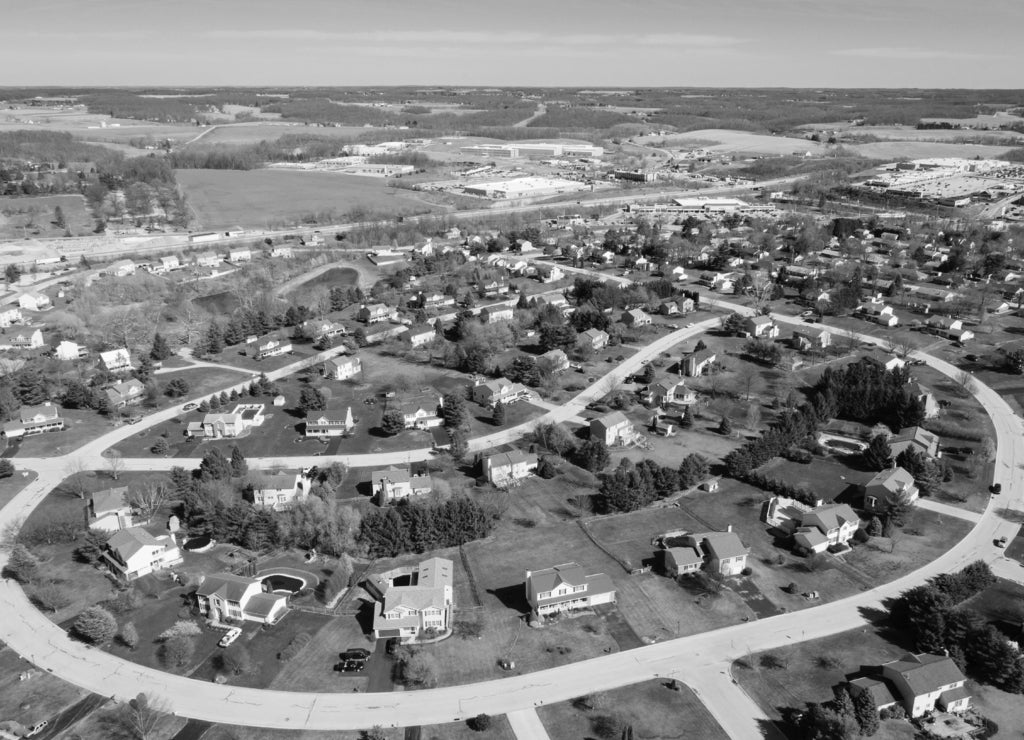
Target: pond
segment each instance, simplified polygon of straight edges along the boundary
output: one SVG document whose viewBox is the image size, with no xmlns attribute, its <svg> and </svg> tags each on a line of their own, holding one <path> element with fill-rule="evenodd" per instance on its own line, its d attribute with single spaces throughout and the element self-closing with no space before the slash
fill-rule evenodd
<svg viewBox="0 0 1024 740">
<path fill-rule="evenodd" d="M 271 574 L 260 578 L 260 581 L 267 586 L 268 590 L 275 593 L 283 592 L 288 593 L 296 593 L 304 588 L 306 584 L 303 579 L 295 576 L 280 574 Z"/>
<path fill-rule="evenodd" d="M 191 301 L 197 306 L 216 315 L 226 315 L 231 313 L 240 305 L 238 297 L 232 292 L 228 291 L 224 291 L 204 296 L 195 298 Z"/>
<path fill-rule="evenodd" d="M 182 547 L 187 551 L 194 551 L 201 550 L 211 544 L 211 535 L 203 535 L 201 536 L 192 538 L 185 542 Z"/>
</svg>

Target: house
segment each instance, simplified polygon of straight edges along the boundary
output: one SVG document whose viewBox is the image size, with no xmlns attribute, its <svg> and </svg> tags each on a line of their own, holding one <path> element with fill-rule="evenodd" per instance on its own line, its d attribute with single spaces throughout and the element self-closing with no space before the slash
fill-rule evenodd
<svg viewBox="0 0 1024 740">
<path fill-rule="evenodd" d="M 884 470 L 878 473 L 863 486 L 863 508 L 872 514 L 886 514 L 891 504 L 899 498 L 905 498 L 909 504 L 918 498 L 919 492 L 912 475 L 903 468 L 897 467 Z"/>
<path fill-rule="evenodd" d="M 475 402 L 486 407 L 492 407 L 499 402 L 505 405 L 523 400 L 529 400 L 533 398 L 533 393 L 523 385 L 510 381 L 505 378 L 483 382 L 478 379 L 470 389 L 471 398 Z"/>
<path fill-rule="evenodd" d="M 558 373 L 569 369 L 570 365 L 569 358 L 563 350 L 559 349 L 553 349 L 539 356 L 537 360 L 538 365 L 545 367 L 552 373 Z"/>
<path fill-rule="evenodd" d="M 404 469 L 391 466 L 386 469 L 373 471 L 371 475 L 371 481 L 372 495 L 376 498 L 378 505 L 382 506 L 394 503 L 399 500 L 428 494 L 432 492 L 432 480 L 426 469 L 414 471 L 408 468 Z"/>
<path fill-rule="evenodd" d="M 534 614 L 541 617 L 556 613 L 588 608 L 602 604 L 614 603 L 616 596 L 615 589 L 610 578 L 604 573 L 586 575 L 581 566 L 574 562 L 568 563 L 534 571 L 527 570 L 525 576 L 526 598 Z"/>
<path fill-rule="evenodd" d="M 23 322 L 23 316 L 20 308 L 6 308 L 1 310 L 0 311 L 0 328 L 8 328 L 13 324 Z"/>
<path fill-rule="evenodd" d="M 100 353 L 100 363 L 105 370 L 111 373 L 125 373 L 130 372 L 133 368 L 129 351 L 125 348 L 121 348 Z"/>
<path fill-rule="evenodd" d="M 966 711 L 970 706 L 971 694 L 965 685 L 966 678 L 950 656 L 923 653 L 906 655 L 900 659 L 881 665 L 881 678 L 864 677 L 851 680 L 849 689 L 855 697 L 865 690 L 871 693 L 879 710 L 890 707 L 897 703 L 901 704 L 910 718 L 918 718 L 931 711 L 958 713 Z"/>
<path fill-rule="evenodd" d="M 296 472 L 278 471 L 259 474 L 255 482 L 247 492 L 247 496 L 255 507 L 271 508 L 278 512 L 290 507 L 295 501 L 306 499 L 314 482 L 309 470 L 301 470 Z"/>
<path fill-rule="evenodd" d="M 228 251 L 227 261 L 235 264 L 243 262 L 247 262 L 252 260 L 252 252 L 248 249 L 232 249 Z"/>
<path fill-rule="evenodd" d="M 48 296 L 42 293 L 36 292 L 26 292 L 19 296 L 18 303 L 21 309 L 36 311 L 40 311 L 50 307 L 51 302 Z"/>
<path fill-rule="evenodd" d="M 832 546 L 845 546 L 860 527 L 861 519 L 848 504 L 832 504 L 817 507 L 803 513 L 793 534 L 795 545 L 815 553 L 823 552 Z"/>
<path fill-rule="evenodd" d="M 397 409 L 402 416 L 406 429 L 415 429 L 426 430 L 443 425 L 444 421 L 439 415 L 438 411 L 442 404 L 441 396 L 434 392 L 421 392 L 423 393 L 407 394 L 394 399 L 388 403 L 387 410 Z"/>
<path fill-rule="evenodd" d="M 426 294 L 421 291 L 416 302 L 417 307 L 427 310 L 430 309 L 439 309 L 448 306 L 453 306 L 455 302 L 455 297 L 438 293 Z"/>
<path fill-rule="evenodd" d="M 889 439 L 889 445 L 894 459 L 906 449 L 912 448 L 932 459 L 939 457 L 939 436 L 917 425 L 903 430 Z"/>
<path fill-rule="evenodd" d="M 41 330 L 37 329 L 25 329 L 27 330 L 17 332 L 9 338 L 9 345 L 14 348 L 19 349 L 36 349 L 44 346 L 45 344 Z"/>
<path fill-rule="evenodd" d="M 628 445 L 636 441 L 639 436 L 632 424 L 621 411 L 615 411 L 590 421 L 590 436 L 604 441 L 607 446 Z"/>
<path fill-rule="evenodd" d="M 484 324 L 492 324 L 504 321 L 512 321 L 514 316 L 514 310 L 512 307 L 500 306 L 494 306 L 481 309 L 480 316 Z"/>
<path fill-rule="evenodd" d="M 506 280 L 495 279 L 481 282 L 478 287 L 481 294 L 485 297 L 494 297 L 509 293 L 509 286 Z"/>
<path fill-rule="evenodd" d="M 118 383 L 105 390 L 109 405 L 112 409 L 117 409 L 142 402 L 146 394 L 146 388 L 137 378 L 132 378 L 124 382 Z"/>
<path fill-rule="evenodd" d="M 420 635 L 445 634 L 451 629 L 454 600 L 453 578 L 454 566 L 453 561 L 443 558 L 430 558 L 413 567 L 399 568 L 371 579 L 367 584 L 368 591 L 380 600 L 380 610 L 374 614 L 373 633 L 375 639 L 397 638 L 403 642 L 411 640 Z M 403 585 L 395 585 L 400 578 Z"/>
<path fill-rule="evenodd" d="M 127 501 L 128 487 L 119 487 L 92 493 L 86 503 L 84 509 L 85 523 L 88 528 L 109 532 L 115 532 L 133 526 L 132 508 Z"/>
<path fill-rule="evenodd" d="M 715 362 L 717 358 L 716 354 L 711 350 L 705 349 L 684 356 L 681 361 L 683 372 L 686 376 L 693 377 L 697 377 L 707 373 Z"/>
<path fill-rule="evenodd" d="M 326 411 L 316 412 L 316 415 L 307 415 L 305 420 L 304 435 L 308 437 L 327 437 L 342 436 L 352 430 L 355 425 L 350 405 L 345 413 Z"/>
<path fill-rule="evenodd" d="M 364 335 L 365 345 L 371 345 L 376 344 L 394 338 L 398 338 L 408 332 L 408 327 L 404 325 L 379 324 L 379 325 L 370 327 L 365 330 Z"/>
<path fill-rule="evenodd" d="M 315 341 L 334 338 L 346 334 L 347 330 L 343 324 L 324 320 L 313 321 L 309 320 L 302 323 L 299 328 L 304 335 Z"/>
<path fill-rule="evenodd" d="M 792 348 L 799 351 L 808 351 L 814 349 L 824 349 L 831 345 L 831 336 L 830 332 L 824 329 L 801 329 L 793 332 L 790 342 Z"/>
<path fill-rule="evenodd" d="M 254 359 L 259 360 L 266 359 L 272 357 L 283 355 L 292 351 L 292 346 L 291 341 L 274 338 L 268 338 L 261 341 L 257 341 L 257 345 Z"/>
<path fill-rule="evenodd" d="M 378 323 L 390 320 L 394 310 L 383 304 L 362 304 L 357 315 L 358 320 L 368 324 Z"/>
<path fill-rule="evenodd" d="M 772 339 L 778 337 L 779 333 L 779 328 L 770 316 L 758 315 L 760 316 L 749 317 L 744 320 L 744 329 L 752 338 L 765 338 Z"/>
<path fill-rule="evenodd" d="M 687 276 L 684 268 L 680 266 L 676 266 L 671 269 L 667 275 L 670 279 L 678 281 L 685 281 L 687 278 Z"/>
<path fill-rule="evenodd" d="M 940 411 L 940 407 L 935 397 L 928 388 L 914 381 L 909 381 L 903 390 L 914 397 L 924 406 L 925 418 L 929 419 L 937 417 Z"/>
<path fill-rule="evenodd" d="M 413 349 L 424 346 L 429 344 L 438 338 L 437 330 L 434 327 L 427 324 L 420 324 L 409 327 L 408 333 L 404 335 L 404 339 Z"/>
<path fill-rule="evenodd" d="M 295 255 L 291 246 L 276 246 L 272 248 L 270 255 L 273 258 L 291 258 Z"/>
<path fill-rule="evenodd" d="M 609 338 L 609 334 L 596 328 L 592 328 L 578 334 L 577 343 L 581 346 L 586 347 L 594 351 L 599 351 L 604 349 L 608 346 Z"/>
<path fill-rule="evenodd" d="M 128 582 L 153 572 L 180 564 L 184 560 L 172 534 L 155 537 L 142 527 L 130 527 L 116 532 L 106 542 L 103 557 L 106 564 L 113 574 Z"/>
<path fill-rule="evenodd" d="M 500 487 L 508 487 L 514 485 L 522 479 L 535 473 L 538 466 L 538 456 L 534 453 L 528 453 L 517 449 L 511 451 L 484 456 L 481 460 L 482 473 L 491 484 Z"/>
<path fill-rule="evenodd" d="M 680 314 L 678 303 L 672 300 L 665 300 L 660 303 L 658 307 L 658 313 L 661 315 L 672 316 Z"/>
<path fill-rule="evenodd" d="M 653 406 L 664 406 L 673 404 L 686 405 L 694 403 L 697 398 L 695 391 L 686 387 L 685 383 L 681 381 L 676 381 L 666 378 L 656 380 L 650 385 L 644 401 Z"/>
<path fill-rule="evenodd" d="M 65 361 L 73 361 L 79 359 L 85 355 L 86 351 L 83 347 L 80 347 L 77 343 L 65 340 L 62 340 L 55 349 L 55 355 L 57 359 Z"/>
<path fill-rule="evenodd" d="M 664 538 L 674 543 L 664 550 L 666 572 L 673 577 L 695 572 L 701 569 L 724 576 L 732 576 L 741 574 L 746 565 L 749 550 L 745 547 L 737 534 L 732 532 L 731 524 L 725 532 L 686 533 Z"/>
<path fill-rule="evenodd" d="M 135 263 L 128 259 L 124 259 L 113 262 L 106 268 L 105 272 L 116 277 L 122 277 L 134 275 L 137 269 Z"/>
<path fill-rule="evenodd" d="M 222 261 L 221 257 L 215 253 L 207 252 L 196 255 L 195 260 L 197 266 L 202 267 L 215 268 L 219 266 Z"/>
<path fill-rule="evenodd" d="M 362 372 L 362 367 L 360 358 L 356 356 L 341 356 L 330 358 L 324 362 L 322 370 L 324 377 L 333 380 L 347 380 L 353 378 Z"/>
<path fill-rule="evenodd" d="M 565 273 L 556 265 L 542 265 L 537 267 L 537 272 L 536 274 L 541 283 L 551 283 L 561 280 L 565 277 Z"/>
<path fill-rule="evenodd" d="M 269 593 L 263 591 L 263 582 L 256 579 L 228 573 L 206 575 L 196 591 L 195 595 L 200 613 L 217 622 L 236 620 L 252 621 L 265 624 L 275 624 L 287 611 L 287 596 L 283 594 Z"/>
<path fill-rule="evenodd" d="M 228 438 L 240 436 L 254 427 L 261 426 L 265 420 L 263 413 L 264 404 L 238 404 L 231 413 L 207 413 L 201 422 L 191 422 L 186 429 L 186 434 L 191 437 L 220 438 Z"/>
<path fill-rule="evenodd" d="M 649 325 L 653 322 L 651 316 L 639 308 L 635 308 L 623 312 L 620 321 L 628 326 L 636 327 Z"/>
<path fill-rule="evenodd" d="M 975 333 L 967 328 L 949 332 L 948 338 L 962 344 L 975 338 Z"/>
<path fill-rule="evenodd" d="M 6 422 L 3 426 L 3 435 L 9 439 L 54 431 L 59 431 L 65 428 L 64 419 L 60 416 L 58 407 L 49 402 L 34 406 L 23 406 L 19 411 L 19 417 L 17 421 Z"/>
</svg>

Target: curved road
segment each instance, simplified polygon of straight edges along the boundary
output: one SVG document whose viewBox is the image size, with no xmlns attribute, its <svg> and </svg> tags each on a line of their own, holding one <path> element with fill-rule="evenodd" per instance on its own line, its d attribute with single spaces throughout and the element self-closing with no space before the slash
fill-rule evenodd
<svg viewBox="0 0 1024 740">
<path fill-rule="evenodd" d="M 660 643 L 539 672 L 466 685 L 419 691 L 378 694 L 331 694 L 270 691 L 204 683 L 146 668 L 69 640 L 62 630 L 31 606 L 20 586 L 6 580 L 0 590 L 0 604 L 7 616 L 0 622 L 0 639 L 41 668 L 85 689 L 125 699 L 144 691 L 160 696 L 176 714 L 214 722 L 286 729 L 359 729 L 375 725 L 406 726 L 452 722 L 482 713 L 504 714 L 659 677 L 673 676 L 692 686 L 730 736 L 744 739 L 762 736 L 766 719 L 762 710 L 731 682 L 730 662 L 752 650 L 765 650 L 865 626 L 865 610 L 880 609 L 884 600 L 937 574 L 955 570 L 976 559 L 995 561 L 1003 554 L 993 544 L 994 538 L 1015 536 L 1019 526 L 999 518 L 994 498 L 966 537 L 946 553 L 918 571 L 864 593 L 818 607 Z M 1020 421 L 1006 402 L 993 390 L 978 382 L 974 394 L 991 416 L 997 436 L 996 481 L 1003 484 L 1002 506 L 1021 503 L 1022 484 L 1013 477 L 1024 456 Z M 36 470 L 39 476 L 0 511 L 0 530 L 22 519 L 60 481 L 62 458 L 18 460 L 19 465 Z M 611 378 L 638 368 L 643 359 L 664 351 L 682 339 L 712 326 L 713 319 L 661 338 L 618 368 Z M 139 425 L 111 432 L 73 454 L 91 462 L 120 435 L 138 432 Z M 605 383 L 599 383 L 550 416 L 571 415 L 583 400 L 599 395 Z M 935 357 L 913 353 L 940 371 L 955 378 L 959 369 Z M 175 415 L 176 407 L 153 415 L 161 420 Z M 518 428 L 489 436 L 512 436 L 524 430 Z M 799 318 L 776 316 L 779 321 L 799 323 Z M 357 465 L 365 456 L 346 456 Z M 750 309 L 719 303 L 727 308 Z"/>
</svg>

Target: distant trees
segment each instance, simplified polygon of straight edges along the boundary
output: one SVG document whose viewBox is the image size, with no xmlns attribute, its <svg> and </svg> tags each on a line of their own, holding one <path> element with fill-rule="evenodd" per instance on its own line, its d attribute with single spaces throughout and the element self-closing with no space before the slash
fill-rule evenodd
<svg viewBox="0 0 1024 740">
<path fill-rule="evenodd" d="M 357 539 L 373 557 L 393 557 L 406 552 L 424 552 L 431 550 L 457 546 L 485 536 L 491 531 L 493 517 L 475 500 L 460 495 L 443 502 L 417 503 L 372 510 L 364 516 Z"/>
</svg>

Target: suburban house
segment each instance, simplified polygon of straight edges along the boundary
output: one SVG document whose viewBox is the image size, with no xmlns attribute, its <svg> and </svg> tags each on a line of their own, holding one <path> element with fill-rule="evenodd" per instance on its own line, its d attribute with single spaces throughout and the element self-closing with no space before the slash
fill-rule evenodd
<svg viewBox="0 0 1024 740">
<path fill-rule="evenodd" d="M 559 281 L 565 277 L 565 273 L 556 265 L 537 266 L 537 276 L 541 283 L 549 283 Z"/>
<path fill-rule="evenodd" d="M 159 258 L 160 266 L 160 270 L 163 272 L 168 272 L 180 269 L 181 267 L 180 261 L 178 257 L 174 255 L 164 256 Z"/>
<path fill-rule="evenodd" d="M 579 345 L 587 347 L 594 351 L 598 351 L 602 350 L 608 346 L 609 338 L 609 334 L 599 329 L 591 328 L 579 334 L 577 340 Z"/>
<path fill-rule="evenodd" d="M 426 294 L 421 292 L 418 297 L 417 306 L 423 309 L 439 309 L 446 306 L 453 306 L 455 302 L 454 297 L 438 293 Z"/>
<path fill-rule="evenodd" d="M 691 353 L 682 357 L 681 364 L 683 372 L 686 376 L 693 377 L 697 377 L 707 373 L 718 357 L 716 353 L 709 349 L 706 349 Z"/>
<path fill-rule="evenodd" d="M 658 307 L 658 312 L 660 315 L 673 316 L 679 314 L 679 307 L 677 302 L 673 300 L 663 300 Z"/>
<path fill-rule="evenodd" d="M 110 532 L 114 532 L 133 526 L 132 510 L 127 501 L 128 487 L 119 487 L 92 493 L 86 503 L 84 509 L 85 520 L 87 528 Z"/>
<path fill-rule="evenodd" d="M 8 328 L 13 324 L 23 322 L 23 316 L 20 308 L 15 307 L 13 308 L 7 308 L 0 310 L 0 328 Z"/>
<path fill-rule="evenodd" d="M 928 388 L 914 381 L 909 381 L 903 390 L 914 397 L 924 406 L 925 418 L 929 419 L 939 416 L 940 407 L 935 397 Z"/>
<path fill-rule="evenodd" d="M 861 519 L 848 504 L 831 504 L 814 508 L 802 514 L 793 533 L 795 545 L 815 553 L 823 552 L 832 546 L 846 545 L 860 527 Z"/>
<path fill-rule="evenodd" d="M 508 487 L 515 484 L 522 479 L 535 473 L 538 466 L 538 458 L 536 454 L 515 450 L 484 456 L 481 460 L 481 466 L 483 474 L 489 482 L 498 487 Z"/>
<path fill-rule="evenodd" d="M 570 365 L 569 358 L 563 350 L 559 349 L 553 349 L 539 356 L 537 359 L 538 366 L 546 367 L 549 372 L 554 373 L 562 372 L 569 369 Z"/>
<path fill-rule="evenodd" d="M 53 431 L 59 431 L 65 429 L 65 423 L 59 412 L 59 408 L 50 402 L 46 402 L 36 406 L 24 406 L 20 408 L 17 421 L 6 422 L 3 426 L 3 434 L 8 438 L 15 438 Z"/>
<path fill-rule="evenodd" d="M 142 527 L 130 527 L 116 532 L 106 542 L 103 557 L 107 565 L 114 574 L 127 581 L 133 580 L 153 572 L 179 564 L 184 560 L 172 534 L 155 537 Z"/>
<path fill-rule="evenodd" d="M 452 560 L 440 558 L 430 558 L 413 567 L 401 567 L 370 579 L 366 584 L 368 591 L 380 600 L 380 610 L 374 615 L 373 634 L 375 639 L 397 638 L 406 643 L 421 634 L 444 634 L 451 629 L 454 600 Z M 394 584 L 399 579 L 403 580 L 403 585 Z"/>
<path fill-rule="evenodd" d="M 882 664 L 880 677 L 861 677 L 849 681 L 850 692 L 854 697 L 865 691 L 872 695 L 879 711 L 901 704 L 909 717 L 916 718 L 935 710 L 956 713 L 966 711 L 970 706 L 971 694 L 965 685 L 966 679 L 951 657 L 943 655 L 923 653 L 919 654 L 908 654 L 901 659 Z"/>
<path fill-rule="evenodd" d="M 270 255 L 273 258 L 290 258 L 294 256 L 293 248 L 289 246 L 277 246 L 272 248 Z"/>
<path fill-rule="evenodd" d="M 694 403 L 697 398 L 696 392 L 686 387 L 685 383 L 681 381 L 675 381 L 668 378 L 660 378 L 650 385 L 644 397 L 644 402 L 654 406 L 664 406 L 673 404 L 688 405 Z"/>
<path fill-rule="evenodd" d="M 85 355 L 85 349 L 76 343 L 66 340 L 62 340 L 55 349 L 55 356 L 58 360 L 69 361 L 73 361 L 79 359 Z"/>
<path fill-rule="evenodd" d="M 370 324 L 382 322 L 390 320 L 393 313 L 392 309 L 386 305 L 382 304 L 365 304 L 360 307 L 357 315 L 358 320 Z"/>
<path fill-rule="evenodd" d="M 51 301 L 47 295 L 39 292 L 26 292 L 19 296 L 18 304 L 21 309 L 36 311 L 43 310 L 51 306 Z"/>
<path fill-rule="evenodd" d="M 246 495 L 255 507 L 272 508 L 276 511 L 281 511 L 286 509 L 297 500 L 305 499 L 309 494 L 313 480 L 306 469 L 295 472 L 280 471 L 264 473 L 255 476 L 256 480 Z"/>
<path fill-rule="evenodd" d="M 651 316 L 641 309 L 635 308 L 623 312 L 620 321 L 628 326 L 636 327 L 649 325 L 653 322 Z"/>
<path fill-rule="evenodd" d="M 336 380 L 345 380 L 350 379 L 358 375 L 362 372 L 362 367 L 360 358 L 356 356 L 338 356 L 325 361 L 323 367 L 323 374 L 325 378 Z"/>
<path fill-rule="evenodd" d="M 745 567 L 749 550 L 745 547 L 737 534 L 733 532 L 730 524 L 726 532 L 683 533 L 676 535 L 666 535 L 664 539 L 672 541 L 672 546 L 666 547 L 664 553 L 666 572 L 673 577 L 695 572 L 702 569 L 725 576 L 739 575 Z"/>
<path fill-rule="evenodd" d="M 340 411 L 326 410 L 307 415 L 305 421 L 304 435 L 308 437 L 325 437 L 342 436 L 354 428 L 355 424 L 350 406 L 343 415 Z"/>
<path fill-rule="evenodd" d="M 437 331 L 433 326 L 426 324 L 410 326 L 408 333 L 404 335 L 404 339 L 414 349 L 429 344 L 439 337 Z"/>
<path fill-rule="evenodd" d="M 493 297 L 509 293 L 509 286 L 507 281 L 503 280 L 491 280 L 482 282 L 478 286 L 479 292 L 486 297 Z"/>
<path fill-rule="evenodd" d="M 25 329 L 14 334 L 8 338 L 7 345 L 12 348 L 19 349 L 36 349 L 44 346 L 44 342 L 42 333 L 40 329 Z"/>
<path fill-rule="evenodd" d="M 104 369 L 111 373 L 121 373 L 130 372 L 133 368 L 129 351 L 127 348 L 121 348 L 100 353 L 100 362 Z"/>
<path fill-rule="evenodd" d="M 830 332 L 824 329 L 803 329 L 794 331 L 790 343 L 792 348 L 799 351 L 808 351 L 814 349 L 824 349 L 831 345 L 831 336 Z"/>
<path fill-rule="evenodd" d="M 128 259 L 124 259 L 113 262 L 107 267 L 105 271 L 108 275 L 112 275 L 116 277 L 122 277 L 134 275 L 137 269 L 134 262 Z"/>
<path fill-rule="evenodd" d="M 386 469 L 372 471 L 371 476 L 372 495 L 376 498 L 378 505 L 382 506 L 397 502 L 398 500 L 432 493 L 432 479 L 425 469 L 421 470 L 404 469 L 391 466 Z"/>
<path fill-rule="evenodd" d="M 192 422 L 187 425 L 186 435 L 190 437 L 223 438 L 237 437 L 254 427 L 261 426 L 265 420 L 263 404 L 239 404 L 231 413 L 208 413 L 201 422 Z"/>
<path fill-rule="evenodd" d="M 512 321 L 514 314 L 514 307 L 497 306 L 481 309 L 480 316 L 484 324 L 492 324 L 504 321 Z"/>
<path fill-rule="evenodd" d="M 607 446 L 629 445 L 637 440 L 639 435 L 630 422 L 621 411 L 615 411 L 590 421 L 590 436 L 604 441 Z"/>
<path fill-rule="evenodd" d="M 252 260 L 252 254 L 250 249 L 233 249 L 228 252 L 227 261 L 234 263 L 247 262 Z"/>
<path fill-rule="evenodd" d="M 196 255 L 195 260 L 197 266 L 204 267 L 215 268 L 222 262 L 222 258 L 218 255 L 209 251 L 208 253 L 203 253 Z"/>
<path fill-rule="evenodd" d="M 505 378 L 498 379 L 484 382 L 477 380 L 470 389 L 472 400 L 486 407 L 492 407 L 498 403 L 507 404 L 523 400 L 529 400 L 533 398 L 533 393 L 523 385 L 510 381 Z"/>
<path fill-rule="evenodd" d="M 745 332 L 754 338 L 763 338 L 772 339 L 778 337 L 779 333 L 779 328 L 770 316 L 758 315 L 760 316 L 749 317 L 744 320 L 743 327 Z"/>
<path fill-rule="evenodd" d="M 534 571 L 527 570 L 525 576 L 526 599 L 535 615 L 542 616 L 562 612 L 588 608 L 601 604 L 615 603 L 616 594 L 614 586 L 610 578 L 604 573 L 586 575 L 581 566 L 574 562 Z"/>
<path fill-rule="evenodd" d="M 300 328 L 303 333 L 314 341 L 318 341 L 324 339 L 330 339 L 347 334 L 347 328 L 341 323 L 324 320 L 309 320 L 300 324 Z"/>
<path fill-rule="evenodd" d="M 269 338 L 262 341 L 258 341 L 254 358 L 259 360 L 282 355 L 292 351 L 292 345 L 290 341 L 273 338 Z"/>
<path fill-rule="evenodd" d="M 885 514 L 888 510 L 890 505 L 900 497 L 906 497 L 908 504 L 918 499 L 919 492 L 912 475 L 900 466 L 884 470 L 878 473 L 864 485 L 863 509 L 873 514 Z"/>
<path fill-rule="evenodd" d="M 272 624 L 279 620 L 287 611 L 287 596 L 283 594 L 267 593 L 263 591 L 263 583 L 256 579 L 229 573 L 207 575 L 195 592 L 199 612 L 216 622 L 232 620 L 253 621 L 266 624 Z"/>
<path fill-rule="evenodd" d="M 141 402 L 145 396 L 146 392 L 145 386 L 136 378 L 132 378 L 124 382 L 118 383 L 104 390 L 111 408 L 116 409 L 122 408 L 126 406 L 136 404 Z"/>
<path fill-rule="evenodd" d="M 933 459 L 941 456 L 939 449 L 939 436 L 921 427 L 915 426 L 904 429 L 898 434 L 893 436 L 888 440 L 892 455 L 894 459 L 906 449 L 911 448 L 926 455 L 929 459 Z"/>
</svg>

